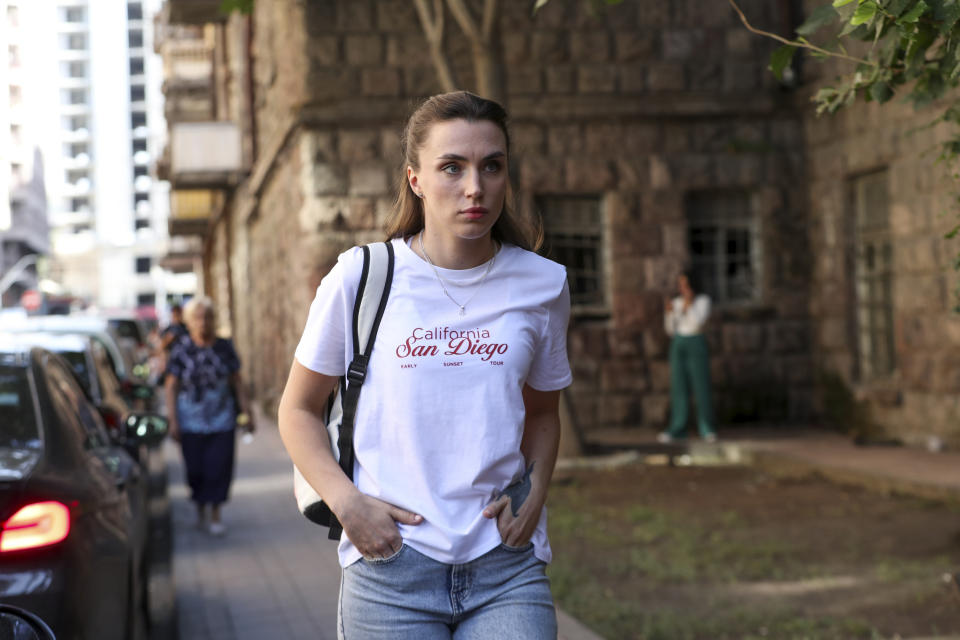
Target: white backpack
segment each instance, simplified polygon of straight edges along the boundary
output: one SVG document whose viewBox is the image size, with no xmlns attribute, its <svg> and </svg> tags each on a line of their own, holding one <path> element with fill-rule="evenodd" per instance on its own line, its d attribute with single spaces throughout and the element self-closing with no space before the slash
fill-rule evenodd
<svg viewBox="0 0 960 640">
<path fill-rule="evenodd" d="M 353 481 L 354 452 L 353 444 L 354 422 L 361 388 L 365 378 L 376 335 L 388 300 L 393 274 L 395 257 L 390 241 L 363 246 L 363 267 L 354 305 L 353 324 L 353 357 L 346 375 L 341 378 L 337 388 L 328 400 L 326 414 L 326 423 L 333 455 L 347 476 Z M 294 491 L 298 506 L 303 515 L 316 524 L 329 527 L 329 539 L 340 539 L 343 528 L 328 507 L 294 465 Z"/>
</svg>

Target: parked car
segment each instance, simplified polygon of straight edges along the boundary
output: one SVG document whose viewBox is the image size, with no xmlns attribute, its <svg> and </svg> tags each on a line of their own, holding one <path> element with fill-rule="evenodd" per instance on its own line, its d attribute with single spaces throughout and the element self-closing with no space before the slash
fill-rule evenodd
<svg viewBox="0 0 960 640">
<path fill-rule="evenodd" d="M 139 410 L 150 411 L 157 407 L 157 397 L 154 389 L 147 385 L 142 371 L 138 371 L 135 355 L 129 344 L 123 346 L 111 332 L 107 319 L 91 316 L 34 316 L 29 318 L 13 319 L 5 322 L 0 319 L 0 330 L 19 333 L 30 332 L 83 334 L 91 336 L 102 345 L 121 385 L 124 394 Z"/>
<path fill-rule="evenodd" d="M 12 605 L 0 604 L 0 637 L 4 640 L 56 640 L 54 633 L 42 619 L 33 613 Z"/>
<path fill-rule="evenodd" d="M 143 637 L 146 606 L 146 561 L 142 537 L 149 515 L 138 486 L 145 481 L 140 467 L 125 449 L 112 441 L 97 410 L 89 402 L 64 358 L 26 343 L 16 335 L 0 334 L 0 601 L 30 610 L 47 622 L 58 637 L 91 640 L 117 640 Z M 127 436 L 151 445 L 164 437 L 166 420 L 150 414 L 132 414 L 125 425 Z"/>
</svg>

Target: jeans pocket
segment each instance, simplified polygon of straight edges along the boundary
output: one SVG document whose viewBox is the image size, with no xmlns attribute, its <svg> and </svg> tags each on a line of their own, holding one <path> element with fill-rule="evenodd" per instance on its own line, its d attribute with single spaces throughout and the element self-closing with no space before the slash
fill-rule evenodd
<svg viewBox="0 0 960 640">
<path fill-rule="evenodd" d="M 391 563 L 397 559 L 406 548 L 406 544 L 401 544 L 400 548 L 390 556 L 383 558 L 371 558 L 363 557 L 364 562 L 370 565 L 383 565 Z"/>
<path fill-rule="evenodd" d="M 525 544 L 518 547 L 511 546 L 507 544 L 502 542 L 500 546 L 503 550 L 513 553 L 524 553 L 530 551 L 534 546 L 532 541 Z"/>
</svg>

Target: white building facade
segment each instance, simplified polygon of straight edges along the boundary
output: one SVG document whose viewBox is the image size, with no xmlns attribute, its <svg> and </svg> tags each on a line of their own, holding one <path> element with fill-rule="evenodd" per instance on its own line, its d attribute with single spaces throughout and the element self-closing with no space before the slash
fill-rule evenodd
<svg viewBox="0 0 960 640">
<path fill-rule="evenodd" d="M 38 145 L 37 131 L 29 116 L 29 106 L 34 86 L 24 66 L 25 48 L 30 41 L 23 29 L 22 0 L 0 0 L 0 104 L 0 276 L 9 275 L 0 291 L 2 306 L 15 306 L 25 290 L 38 288 L 36 258 L 49 252 L 49 244 L 43 158 Z"/>
<path fill-rule="evenodd" d="M 46 166 L 46 189 L 54 263 L 53 276 L 68 292 L 104 309 L 163 308 L 173 277 L 157 265 L 167 251 L 168 185 L 153 178 L 152 166 L 165 145 L 166 126 L 163 118 L 162 63 L 153 48 L 153 19 L 163 0 L 19 0 L 21 29 L 31 35 L 22 53 L 22 64 L 31 84 L 27 116 L 38 135 Z"/>
</svg>

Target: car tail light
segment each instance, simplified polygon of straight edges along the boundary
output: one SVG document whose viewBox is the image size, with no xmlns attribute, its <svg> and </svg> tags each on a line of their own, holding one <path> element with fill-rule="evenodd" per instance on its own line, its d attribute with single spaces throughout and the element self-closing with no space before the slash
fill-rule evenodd
<svg viewBox="0 0 960 640">
<path fill-rule="evenodd" d="M 71 524 L 69 507 L 59 502 L 49 501 L 30 504 L 21 508 L 3 524 L 0 530 L 0 553 L 48 546 L 60 542 L 68 536 Z"/>
</svg>

